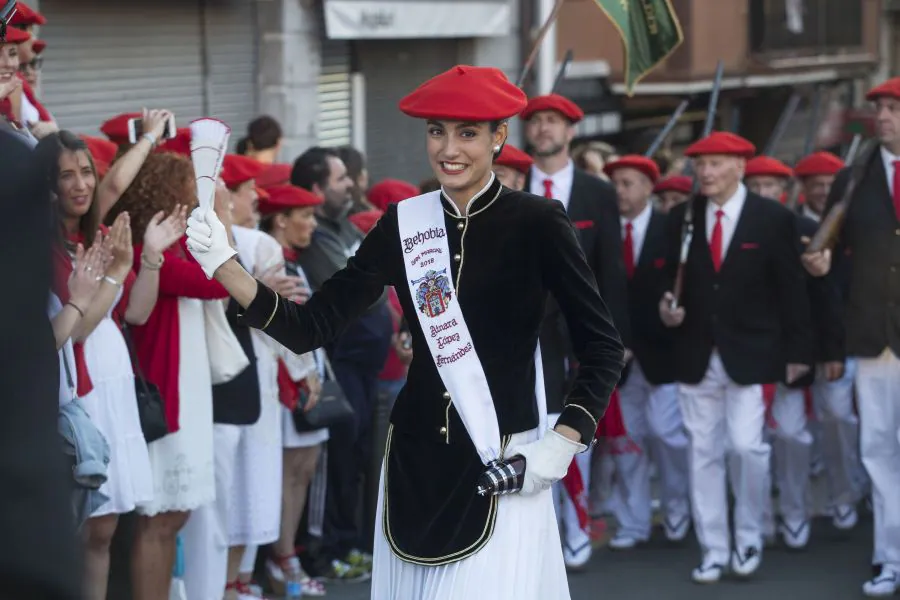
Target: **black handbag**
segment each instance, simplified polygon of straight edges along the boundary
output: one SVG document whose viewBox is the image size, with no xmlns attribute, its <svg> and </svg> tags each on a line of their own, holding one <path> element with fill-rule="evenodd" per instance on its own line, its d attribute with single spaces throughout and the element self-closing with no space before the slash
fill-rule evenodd
<svg viewBox="0 0 900 600">
<path fill-rule="evenodd" d="M 135 374 L 134 384 L 141 427 L 145 440 L 148 444 L 161 439 L 169 433 L 165 415 L 164 403 L 160 391 L 156 385 L 146 380 L 135 352 L 128 327 L 123 324 L 122 329 L 123 335 L 130 354 Z"/>
<path fill-rule="evenodd" d="M 355 410 L 347 399 L 345 394 L 334 374 L 327 356 L 324 361 L 327 378 L 322 384 L 322 390 L 317 404 L 306 413 L 303 407 L 305 403 L 298 403 L 292 414 L 295 428 L 298 433 L 303 433 L 329 427 L 353 418 L 355 414 Z"/>
</svg>

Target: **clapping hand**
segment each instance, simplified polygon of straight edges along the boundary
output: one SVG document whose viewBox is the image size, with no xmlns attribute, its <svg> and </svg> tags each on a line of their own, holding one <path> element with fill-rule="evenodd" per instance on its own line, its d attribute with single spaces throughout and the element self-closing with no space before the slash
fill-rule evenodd
<svg viewBox="0 0 900 600">
<path fill-rule="evenodd" d="M 683 307 L 679 306 L 673 309 L 672 305 L 675 298 L 671 292 L 666 292 L 660 301 L 659 306 L 660 318 L 666 326 L 672 328 L 680 326 L 684 320 L 685 316 L 685 312 Z"/>
<path fill-rule="evenodd" d="M 133 250 L 130 217 L 127 212 L 123 212 L 118 215 L 109 231 L 105 242 L 113 259 L 107 270 L 109 275 L 121 283 L 133 266 Z"/>
<path fill-rule="evenodd" d="M 12 77 L 11 79 L 0 85 L 0 100 L 7 98 L 15 92 L 20 92 L 22 88 L 22 80 L 17 77 Z"/>
<path fill-rule="evenodd" d="M 151 262 L 157 262 L 161 254 L 184 235 L 187 225 L 187 206 L 176 208 L 167 218 L 164 211 L 157 212 L 147 225 L 144 236 L 144 247 L 143 251 Z"/>
<path fill-rule="evenodd" d="M 100 286 L 100 282 L 105 272 L 103 245 L 95 243 L 91 248 L 86 251 L 81 243 L 77 245 L 73 262 L 73 269 L 68 281 L 68 288 L 70 301 L 83 312 L 91 301 Z"/>
<path fill-rule="evenodd" d="M 284 267 L 283 263 L 274 265 L 262 273 L 258 278 L 265 285 L 283 297 L 293 301 L 305 291 L 305 287 L 301 278 L 284 274 L 281 272 Z"/>
</svg>

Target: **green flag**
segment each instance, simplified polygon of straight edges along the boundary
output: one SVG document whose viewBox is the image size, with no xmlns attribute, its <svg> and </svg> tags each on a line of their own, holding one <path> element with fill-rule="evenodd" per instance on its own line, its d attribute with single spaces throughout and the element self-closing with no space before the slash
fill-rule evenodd
<svg viewBox="0 0 900 600">
<path fill-rule="evenodd" d="M 682 29 L 676 14 L 669 0 L 595 0 L 617 30 L 623 42 L 625 63 L 624 70 L 626 92 L 628 96 L 633 95 L 634 86 L 672 53 L 683 41 Z"/>
</svg>

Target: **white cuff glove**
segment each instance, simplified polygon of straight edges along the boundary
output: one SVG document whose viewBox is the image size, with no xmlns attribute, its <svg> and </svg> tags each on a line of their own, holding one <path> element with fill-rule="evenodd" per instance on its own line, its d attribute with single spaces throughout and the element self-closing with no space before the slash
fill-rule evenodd
<svg viewBox="0 0 900 600">
<path fill-rule="evenodd" d="M 520 493 L 527 496 L 536 494 L 551 487 L 551 485 L 565 476 L 575 454 L 582 452 L 587 449 L 586 445 L 572 441 L 554 430 L 550 429 L 545 433 L 544 437 L 539 440 L 514 449 L 509 452 L 510 456 L 517 454 L 525 457 L 526 461 L 523 486 Z"/>
<path fill-rule="evenodd" d="M 218 268 L 237 253 L 229 244 L 226 229 L 213 210 L 203 211 L 199 207 L 194 209 L 188 220 L 186 234 L 188 238 L 187 245 L 191 253 L 203 269 L 208 278 L 211 279 Z"/>
</svg>

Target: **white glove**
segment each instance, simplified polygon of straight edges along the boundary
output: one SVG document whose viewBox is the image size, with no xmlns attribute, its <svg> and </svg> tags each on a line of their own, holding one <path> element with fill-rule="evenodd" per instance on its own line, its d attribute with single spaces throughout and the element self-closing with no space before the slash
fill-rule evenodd
<svg viewBox="0 0 900 600">
<path fill-rule="evenodd" d="M 199 207 L 194 209 L 188 220 L 186 234 L 188 238 L 187 245 L 191 253 L 203 269 L 208 278 L 211 279 L 218 268 L 237 253 L 229 244 L 226 229 L 213 210 L 203 211 Z"/>
<path fill-rule="evenodd" d="M 534 495 L 551 487 L 551 485 L 565 476 L 575 454 L 582 452 L 587 449 L 586 445 L 571 440 L 551 429 L 539 440 L 510 450 L 509 456 L 517 454 L 525 457 L 526 461 L 523 486 L 520 493 L 526 496 Z"/>
</svg>

